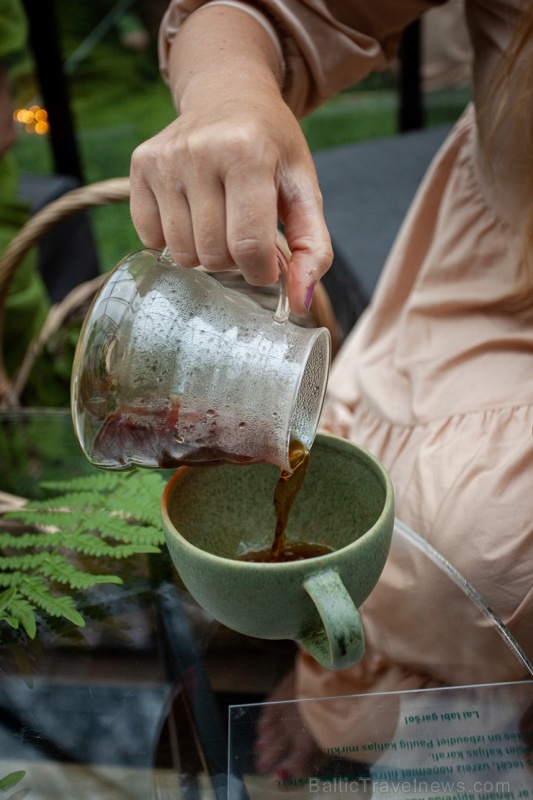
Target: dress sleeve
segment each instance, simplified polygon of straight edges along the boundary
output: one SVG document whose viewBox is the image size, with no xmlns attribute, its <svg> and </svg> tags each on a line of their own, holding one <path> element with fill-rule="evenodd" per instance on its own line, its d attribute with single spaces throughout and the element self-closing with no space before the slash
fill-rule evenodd
<svg viewBox="0 0 533 800">
<path fill-rule="evenodd" d="M 396 54 L 403 30 L 411 22 L 431 7 L 442 4 L 441 0 L 336 0 L 253 0 L 238 4 L 242 8 L 248 6 L 256 15 L 258 11 L 273 28 L 279 38 L 285 62 L 286 76 L 284 90 L 285 99 L 297 116 L 304 116 L 341 90 L 354 85 L 371 72 L 385 69 Z M 169 46 L 178 28 L 191 13 L 207 4 L 210 0 L 172 0 L 161 23 L 159 43 L 160 65 L 165 80 Z"/>
</svg>

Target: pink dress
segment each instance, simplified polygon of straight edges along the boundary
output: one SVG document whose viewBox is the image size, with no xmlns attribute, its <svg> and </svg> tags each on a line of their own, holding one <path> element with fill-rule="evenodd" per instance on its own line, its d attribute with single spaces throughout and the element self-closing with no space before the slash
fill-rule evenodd
<svg viewBox="0 0 533 800">
<path fill-rule="evenodd" d="M 396 240 L 371 304 L 337 356 L 332 369 L 323 427 L 363 445 L 378 457 L 390 472 L 395 491 L 397 516 L 445 556 L 491 605 L 529 657 L 533 657 L 533 317 L 520 309 L 515 296 L 528 279 L 520 228 L 533 201 L 533 190 L 522 129 L 512 121 L 512 92 L 505 94 L 502 123 L 491 133 L 499 102 L 492 73 L 509 44 L 521 6 L 519 0 L 465 0 L 474 53 L 473 77 L 474 99 L 435 158 Z M 363 608 L 368 647 L 362 663 L 341 672 L 327 672 L 303 654 L 298 665 L 299 696 L 317 697 L 448 684 L 523 679 L 528 675 L 518 661 L 497 657 L 484 617 L 471 612 L 467 598 L 458 598 L 415 551 L 405 558 L 393 551 L 380 581 Z M 262 0 L 258 3 L 280 36 L 287 67 L 286 99 L 300 115 L 372 70 L 382 68 L 394 52 L 402 27 L 433 4 L 419 0 Z M 162 30 L 162 46 L 182 17 L 203 0 L 177 0 L 171 6 Z M 328 720 L 324 716 L 312 727 L 325 743 Z M 339 723 L 332 714 L 329 731 Z"/>
</svg>

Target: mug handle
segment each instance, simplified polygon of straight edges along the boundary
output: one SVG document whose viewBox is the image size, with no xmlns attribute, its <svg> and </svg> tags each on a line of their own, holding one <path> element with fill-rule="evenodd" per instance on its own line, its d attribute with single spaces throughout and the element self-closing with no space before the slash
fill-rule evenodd
<svg viewBox="0 0 533 800">
<path fill-rule="evenodd" d="M 352 665 L 361 659 L 364 653 L 365 645 L 364 631 L 359 613 L 345 587 L 338 573 L 332 569 L 311 576 L 304 581 L 304 587 L 314 603 L 323 622 L 323 629 L 306 634 L 297 640 L 321 665 L 329 669 L 338 670 Z"/>
</svg>

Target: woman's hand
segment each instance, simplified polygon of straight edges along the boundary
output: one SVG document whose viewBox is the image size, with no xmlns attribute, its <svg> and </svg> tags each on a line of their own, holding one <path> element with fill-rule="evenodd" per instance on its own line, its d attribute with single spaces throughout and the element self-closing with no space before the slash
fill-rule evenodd
<svg viewBox="0 0 533 800">
<path fill-rule="evenodd" d="M 322 202 L 313 161 L 297 120 L 284 102 L 276 79 L 273 46 L 257 21 L 235 8 L 211 7 L 189 17 L 172 46 L 171 72 L 181 116 L 164 130 L 140 146 L 133 154 L 131 172 L 131 215 L 143 244 L 150 247 L 168 246 L 175 261 L 186 268 L 200 264 L 212 271 L 238 267 L 248 282 L 257 286 L 276 282 L 278 271 L 275 244 L 278 218 L 282 221 L 292 256 L 289 273 L 289 298 L 292 309 L 299 314 L 309 307 L 313 287 L 329 267 L 332 259 L 331 245 L 322 210 Z M 208 26 L 208 19 L 215 13 L 218 18 Z"/>
</svg>

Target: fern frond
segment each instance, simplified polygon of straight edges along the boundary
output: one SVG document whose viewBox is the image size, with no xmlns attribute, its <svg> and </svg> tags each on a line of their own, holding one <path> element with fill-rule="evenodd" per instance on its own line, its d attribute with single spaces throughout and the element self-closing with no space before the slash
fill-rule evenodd
<svg viewBox="0 0 533 800">
<path fill-rule="evenodd" d="M 138 525 L 127 520 L 116 514 L 111 515 L 105 511 L 100 509 L 81 523 L 78 530 L 91 530 L 92 526 L 100 531 L 102 536 L 120 541 L 143 544 L 160 545 L 164 543 L 164 537 L 162 531 L 161 526 L 157 527 L 149 524 L 143 525 Z"/>
<path fill-rule="evenodd" d="M 12 587 L 0 593 L 0 616 L 4 613 L 6 608 L 8 608 L 15 597 L 17 592 L 16 587 Z"/>
<path fill-rule="evenodd" d="M 15 587 L 15 590 L 26 578 L 26 573 L 19 571 L 9 571 L 7 572 L 0 572 L 0 586 L 7 587 Z"/>
<path fill-rule="evenodd" d="M 156 527 L 160 525 L 160 504 L 164 486 L 164 481 L 161 475 L 156 473 L 139 471 L 138 473 L 131 473 L 127 475 L 119 491 L 112 493 L 108 498 L 108 509 L 115 511 L 121 511 L 127 514 L 132 519 L 152 525 Z"/>
<path fill-rule="evenodd" d="M 11 511 L 5 514 L 5 519 L 18 521 L 28 526 L 44 528 L 61 528 L 66 525 L 73 524 L 73 517 L 68 510 L 58 511 L 56 508 L 49 510 L 42 508 L 35 508 L 25 507 L 15 511 Z"/>
<path fill-rule="evenodd" d="M 160 499 L 165 485 L 162 475 L 140 471 L 128 473 L 100 473 L 70 480 L 43 483 L 40 487 L 54 496 L 28 502 L 24 507 L 5 515 L 6 519 L 18 521 L 21 527 L 20 534 L 11 530 L 2 532 L 0 519 L 0 602 L 0 619 L 15 628 L 22 626 L 29 636 L 36 636 L 36 611 L 43 611 L 53 619 L 62 617 L 80 627 L 85 624 L 69 592 L 83 591 L 102 583 L 122 584 L 121 578 L 111 574 L 100 574 L 84 567 L 84 559 L 126 559 L 140 554 L 159 553 L 164 540 L 160 519 Z M 35 528 L 44 529 L 41 534 Z"/>
<path fill-rule="evenodd" d="M 90 475 L 64 480 L 44 481 L 40 483 L 40 488 L 55 495 L 73 492 L 111 492 L 117 488 L 124 480 L 124 476 L 122 473 L 98 471 Z"/>
<path fill-rule="evenodd" d="M 116 576 L 94 574 L 85 572 L 78 569 L 62 556 L 58 555 L 50 555 L 47 559 L 42 561 L 40 565 L 40 574 L 53 581 L 70 586 L 73 589 L 88 589 L 95 585 L 105 583 L 122 584 L 122 579 Z"/>
<path fill-rule="evenodd" d="M 102 493 L 95 491 L 72 491 L 57 496 L 36 500 L 30 501 L 25 505 L 24 509 L 46 510 L 53 509 L 68 511 L 72 509 L 97 507 L 102 504 Z"/>
<path fill-rule="evenodd" d="M 30 548 L 34 548 L 38 549 L 43 548 L 49 549 L 57 546 L 61 541 L 62 533 L 60 531 L 52 533 L 24 533 L 18 534 L 4 533 L 0 533 L 0 551 L 11 550 L 25 550 Z M 1 519 L 0 521 L 0 529 L 1 527 Z"/>
<path fill-rule="evenodd" d="M 69 547 L 79 553 L 91 557 L 121 559 L 130 557 L 137 554 L 156 553 L 160 553 L 160 547 L 150 545 L 132 544 L 112 544 L 97 536 L 84 535 L 75 533 L 70 536 L 66 535 L 65 540 L 65 546 Z"/>
<path fill-rule="evenodd" d="M 48 588 L 46 582 L 37 576 L 29 577 L 19 585 L 19 592 L 26 597 L 32 603 L 45 611 L 51 616 L 56 617 L 64 617 L 79 627 L 85 627 L 85 622 L 76 609 L 73 600 L 70 596 L 63 596 L 59 597 L 51 593 Z"/>
<path fill-rule="evenodd" d="M 36 622 L 34 608 L 28 601 L 19 595 L 15 588 L 13 598 L 9 604 L 8 609 L 8 613 L 1 613 L 0 617 L 6 620 L 13 628 L 18 628 L 21 624 L 30 638 L 34 638 L 36 633 Z"/>
<path fill-rule="evenodd" d="M 21 572 L 30 572 L 41 566 L 45 561 L 45 556 L 41 553 L 25 553 L 24 555 L 16 556 L 4 556 L 0 557 L 0 572 L 4 572 L 11 570 Z"/>
</svg>

